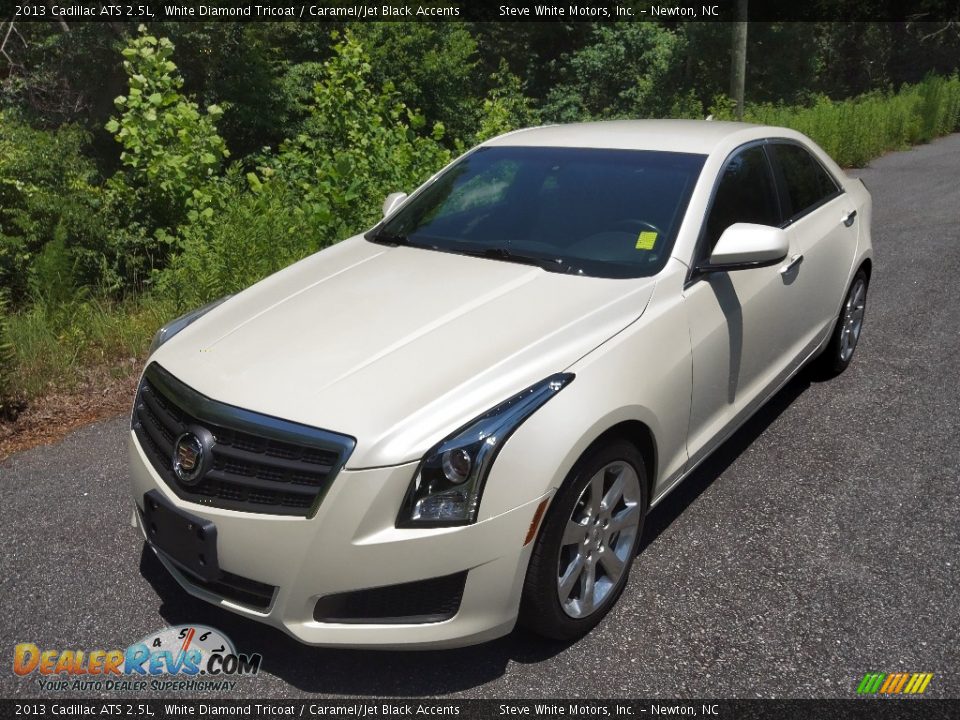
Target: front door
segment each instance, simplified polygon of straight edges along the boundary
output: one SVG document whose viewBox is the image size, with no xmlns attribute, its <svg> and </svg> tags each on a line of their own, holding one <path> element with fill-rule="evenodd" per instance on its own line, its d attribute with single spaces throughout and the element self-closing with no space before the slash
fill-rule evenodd
<svg viewBox="0 0 960 720">
<path fill-rule="evenodd" d="M 784 281 L 780 265 L 767 267 L 718 272 L 693 278 L 684 291 L 692 350 L 692 391 L 688 449 L 691 462 L 696 462 L 722 438 L 724 430 L 772 385 L 787 373 L 790 360 L 783 343 L 793 329 L 786 325 L 795 297 L 792 286 Z M 755 143 L 739 150 L 729 159 L 722 173 L 706 217 L 705 225 L 694 263 L 707 258 L 723 231 L 731 225 L 740 222 L 779 226 L 782 218 L 771 165 L 763 143 Z"/>
</svg>

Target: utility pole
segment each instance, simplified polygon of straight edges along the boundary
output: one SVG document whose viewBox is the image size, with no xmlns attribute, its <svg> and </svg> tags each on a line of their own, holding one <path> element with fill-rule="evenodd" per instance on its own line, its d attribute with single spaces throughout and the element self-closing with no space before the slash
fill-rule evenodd
<svg viewBox="0 0 960 720">
<path fill-rule="evenodd" d="M 736 103 L 736 116 L 738 120 L 743 120 L 745 85 L 746 59 L 748 26 L 747 19 L 748 0 L 737 0 L 736 9 L 736 20 L 733 24 L 731 55 L 731 76 L 730 95 Z"/>
</svg>

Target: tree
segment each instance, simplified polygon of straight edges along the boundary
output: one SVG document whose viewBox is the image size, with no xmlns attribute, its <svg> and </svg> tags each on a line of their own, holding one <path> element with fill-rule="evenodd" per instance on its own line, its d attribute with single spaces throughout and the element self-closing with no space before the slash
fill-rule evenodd
<svg viewBox="0 0 960 720">
<path fill-rule="evenodd" d="M 405 105 L 416 108 L 430 121 L 443 123 L 447 138 L 468 138 L 477 128 L 485 84 L 480 69 L 477 43 L 465 24 L 457 22 L 375 23 L 360 22 L 350 25 L 350 32 L 364 48 L 370 63 L 369 81 L 375 86 L 392 85 Z"/>
<path fill-rule="evenodd" d="M 661 116 L 669 113 L 674 99 L 672 80 L 683 53 L 683 39 L 673 32 L 653 23 L 638 22 L 596 26 L 588 44 L 562 58 L 561 82 L 550 91 L 543 112 L 544 118 L 551 121 L 564 122 L 588 119 Z"/>
<path fill-rule="evenodd" d="M 513 130 L 534 125 L 538 122 L 538 115 L 534 109 L 532 101 L 524 93 L 521 80 L 509 70 L 506 60 L 501 60 L 499 71 L 492 76 L 493 87 L 484 101 L 482 120 L 474 141 L 481 142 L 497 135 Z"/>
<path fill-rule="evenodd" d="M 746 68 L 748 25 L 747 0 L 737 0 L 737 21 L 732 24 L 731 73 L 730 95 L 734 100 L 737 120 L 743 120 Z"/>
<path fill-rule="evenodd" d="M 123 66 L 129 78 L 128 95 L 116 97 L 115 103 L 120 115 L 111 119 L 106 126 L 123 148 L 121 159 L 133 187 L 142 191 L 151 208 L 154 220 L 161 228 L 176 225 L 187 205 L 202 208 L 207 202 L 203 185 L 215 175 L 221 163 L 229 154 L 225 143 L 217 132 L 216 123 L 223 111 L 218 105 L 211 105 L 203 112 L 180 92 L 184 83 L 171 57 L 175 48 L 169 39 L 152 37 L 142 25 L 139 36 L 133 39 L 123 51 Z"/>
</svg>

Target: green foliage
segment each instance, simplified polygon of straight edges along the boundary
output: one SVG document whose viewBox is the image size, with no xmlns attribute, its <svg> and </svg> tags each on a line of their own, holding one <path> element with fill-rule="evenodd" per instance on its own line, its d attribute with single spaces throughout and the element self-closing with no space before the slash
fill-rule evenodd
<svg viewBox="0 0 960 720">
<path fill-rule="evenodd" d="M 106 26 L 95 23 L 70 23 L 70 32 L 63 32 L 56 22 L 25 22 L 19 17 L 5 47 L 6 56 L 0 57 L 3 90 L 0 94 L 0 108 L 13 109 L 33 126 L 51 129 L 67 124 L 80 126 L 89 131 L 100 129 L 112 109 L 112 99 L 121 85 L 123 76 L 116 47 L 117 31 L 122 32 L 120 22 L 110 22 L 112 32 L 104 32 Z M 12 11 L 4 14 L 4 21 L 12 19 Z M 4 25 L 4 34 L 11 30 L 11 25 Z"/>
<path fill-rule="evenodd" d="M 54 306 L 67 305 L 75 296 L 77 292 L 76 263 L 65 245 L 65 231 L 62 225 L 55 227 L 53 239 L 46 243 L 34 259 L 29 270 L 28 283 L 31 300 Z"/>
<path fill-rule="evenodd" d="M 480 127 L 475 138 L 475 142 L 480 142 L 509 131 L 538 124 L 538 115 L 534 109 L 531 100 L 524 94 L 521 79 L 511 72 L 505 60 L 501 60 L 499 70 L 491 76 L 492 88 L 483 104 L 483 111 Z"/>
<path fill-rule="evenodd" d="M 217 119 L 217 131 L 223 137 L 233 156 L 240 157 L 259 150 L 265 144 L 275 145 L 286 135 L 293 118 L 278 81 L 289 65 L 296 65 L 302 60 L 303 44 L 313 48 L 312 36 L 326 37 L 328 31 L 309 23 L 258 23 L 219 21 L 208 23 L 187 22 L 162 24 L 162 32 L 175 46 L 174 58 L 184 82 L 182 91 L 202 107 L 214 104 L 223 108 L 223 115 Z"/>
<path fill-rule="evenodd" d="M 8 315 L 9 307 L 9 302 L 6 291 L 0 291 L 0 419 L 12 419 L 15 415 L 19 408 L 19 404 L 14 396 L 15 356 L 14 346 L 10 336 L 9 319 Z"/>
<path fill-rule="evenodd" d="M 748 28 L 746 80 L 747 99 L 756 102 L 778 102 L 782 104 L 801 104 L 809 99 L 811 92 L 817 90 L 817 73 L 826 69 L 823 59 L 824 49 L 817 44 L 817 26 L 813 23 L 771 23 L 751 22 Z M 717 94 L 730 92 L 730 78 L 731 27 L 728 23 L 706 22 L 684 22 L 676 29 L 683 39 L 683 51 L 676 68 L 671 95 L 692 93 L 705 109 Z"/>
<path fill-rule="evenodd" d="M 325 66 L 323 62 L 310 61 L 295 64 L 288 68 L 278 82 L 279 91 L 282 96 L 288 124 L 293 132 L 288 132 L 286 136 L 292 136 L 304 131 L 304 123 L 310 118 L 314 94 L 313 90 L 316 84 L 322 80 L 325 74 Z"/>
<path fill-rule="evenodd" d="M 97 284 L 99 277 L 99 262 L 92 261 L 90 253 L 99 253 L 112 220 L 103 212 L 95 167 L 82 153 L 87 141 L 86 133 L 73 126 L 65 126 L 53 132 L 32 129 L 7 112 L 0 112 L 0 285 L 10 290 L 10 302 L 18 305 L 26 299 L 31 277 L 38 277 L 30 270 L 38 259 L 49 265 L 54 250 L 44 254 L 44 248 L 56 238 L 60 264 L 71 269 L 61 276 L 69 284 Z"/>
<path fill-rule="evenodd" d="M 479 105 L 476 89 L 481 89 L 483 79 L 479 71 L 479 52 L 477 43 L 466 24 L 458 22 L 375 23 L 359 22 L 350 26 L 357 42 L 364 47 L 370 66 L 369 83 L 376 87 L 393 86 L 406 105 L 417 108 L 424 116 L 442 124 L 446 130 L 445 139 L 468 139 L 477 128 Z"/>
<path fill-rule="evenodd" d="M 324 195 L 331 181 L 346 183 L 346 200 L 361 199 L 377 200 L 384 187 L 409 185 L 411 176 L 428 176 L 448 159 L 448 154 L 439 144 L 446 132 L 442 122 L 429 126 L 424 115 L 406 105 L 390 82 L 378 87 L 372 78 L 372 68 L 366 50 L 351 33 L 347 31 L 340 39 L 335 35 L 334 56 L 324 63 L 322 76 L 316 84 L 309 106 L 310 117 L 301 133 L 282 144 L 275 163 L 266 163 L 288 180 L 311 184 L 303 190 L 317 190 Z"/>
<path fill-rule="evenodd" d="M 562 81 L 549 92 L 543 112 L 545 118 L 559 123 L 590 119 L 641 118 L 665 115 L 673 101 L 672 75 L 685 48 L 682 37 L 654 23 L 639 22 L 595 26 L 590 43 L 561 60 L 565 68 Z"/>
<path fill-rule="evenodd" d="M 244 173 L 236 166 L 216 188 L 208 216 L 200 216 L 180 231 L 180 251 L 158 278 L 159 290 L 186 307 L 242 288 L 308 254 L 366 228 L 376 222 L 384 195 L 394 190 L 412 190 L 451 158 L 441 142 L 445 128 L 438 123 L 428 129 L 425 118 L 402 103 L 390 85 L 378 88 L 370 81 L 371 67 L 366 52 L 349 31 L 334 43 L 334 56 L 324 63 L 310 98 L 302 100 L 309 115 L 302 132 L 282 143 L 278 152 L 262 154 L 257 171 Z"/>
<path fill-rule="evenodd" d="M 169 39 L 151 36 L 142 25 L 139 36 L 131 40 L 123 51 L 123 66 L 129 78 L 129 92 L 116 98 L 115 103 L 120 115 L 111 119 L 106 126 L 123 148 L 120 158 L 127 171 L 132 186 L 143 190 L 157 221 L 170 227 L 177 222 L 188 205 L 196 211 L 203 211 L 209 200 L 204 184 L 214 176 L 229 153 L 223 140 L 217 133 L 216 122 L 223 110 L 213 103 L 203 112 L 182 94 L 183 81 L 172 58 L 174 48 Z"/>
<path fill-rule="evenodd" d="M 90 297 L 57 307 L 37 303 L 6 316 L 5 337 L 16 351 L 10 376 L 15 398 L 9 401 L 14 412 L 23 405 L 14 400 L 27 400 L 55 389 L 70 390 L 82 381 L 91 368 L 101 372 L 106 369 L 120 377 L 134 373 L 142 367 L 136 359 L 143 357 L 154 331 L 177 312 L 170 302 L 151 294 L 118 302 Z"/>
<path fill-rule="evenodd" d="M 5 65 L 0 96 L 0 411 L 10 414 L 11 394 L 29 397 L 69 383 L 91 366 L 124 362 L 143 353 L 154 328 L 182 310 L 244 287 L 290 263 L 374 224 L 386 193 L 414 188 L 465 147 L 502 132 L 540 123 L 622 117 L 702 117 L 711 101 L 716 118 L 729 118 L 729 27 L 721 23 L 165 23 L 163 39 L 131 23 L 115 22 L 108 33 L 81 22 L 63 34 L 54 23 L 18 23 L 27 43 L 9 46 L 17 66 Z M 748 41 L 747 120 L 797 128 L 813 137 L 843 165 L 859 165 L 884 152 L 960 129 L 960 35 L 927 23 L 751 23 Z"/>
<path fill-rule="evenodd" d="M 812 106 L 802 108 L 770 105 L 747 105 L 744 116 L 745 121 L 793 128 L 811 137 L 842 166 L 861 166 L 885 152 L 929 141 L 934 138 L 960 129 L 960 79 L 955 75 L 949 78 L 931 76 L 916 85 L 905 86 L 897 93 L 874 92 L 844 101 L 833 101 L 823 96 L 818 97 Z M 720 97 L 712 110 L 717 119 L 733 119 L 732 105 Z"/>
<path fill-rule="evenodd" d="M 476 23 L 470 27 L 479 51 L 479 69 L 482 80 L 499 71 L 501 60 L 506 60 L 511 71 L 523 80 L 526 92 L 537 108 L 542 107 L 548 94 L 559 84 L 565 81 L 566 60 L 579 49 L 591 43 L 594 37 L 595 24 L 584 22 L 513 22 L 509 23 Z M 484 82 L 478 82 L 472 95 L 482 98 L 490 88 Z"/>
<path fill-rule="evenodd" d="M 195 222 L 184 228 L 179 240 L 181 251 L 171 259 L 170 267 L 158 274 L 156 294 L 170 300 L 181 311 L 229 293 L 236 292 L 265 276 L 315 251 L 329 240 L 314 203 L 306 202 L 292 185 L 279 181 L 262 182 L 252 173 L 253 190 L 243 187 L 250 181 L 232 176 L 221 188 L 215 203 L 216 222 Z"/>
</svg>

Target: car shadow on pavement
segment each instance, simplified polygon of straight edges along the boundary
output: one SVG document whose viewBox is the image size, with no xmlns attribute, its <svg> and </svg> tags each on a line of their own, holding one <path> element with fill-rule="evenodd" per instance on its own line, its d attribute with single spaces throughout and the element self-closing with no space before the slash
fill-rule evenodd
<svg viewBox="0 0 960 720">
<path fill-rule="evenodd" d="M 495 680 L 503 675 L 508 662 L 536 663 L 563 652 L 571 643 L 548 642 L 519 630 L 504 638 L 476 646 L 458 649 L 429 651 L 386 651 L 329 649 L 304 645 L 276 629 L 211 605 L 186 593 L 164 568 L 151 550 L 144 543 L 139 570 L 160 597 L 159 613 L 169 625 L 204 624 L 220 630 L 233 640 L 239 653 L 262 653 L 261 674 L 271 674 L 305 692 L 354 696 L 428 696 L 460 692 Z M 277 688 L 270 688 L 265 695 L 278 696 Z"/>
<path fill-rule="evenodd" d="M 232 639 L 240 653 L 262 653 L 261 673 L 272 675 L 304 692 L 353 696 L 428 696 L 462 692 L 495 680 L 502 676 L 511 661 L 526 664 L 541 662 L 565 651 L 572 643 L 550 642 L 519 629 L 506 637 L 480 645 L 459 649 L 415 652 L 329 649 L 304 645 L 276 629 L 211 605 L 187 594 L 169 574 L 145 544 L 140 563 L 140 572 L 160 597 L 159 613 L 170 625 L 203 624 L 219 629 Z M 650 514 L 640 544 L 641 552 L 674 522 L 691 503 L 705 491 L 811 383 L 806 371 L 790 382 Z M 277 688 L 270 687 L 264 694 L 277 696 Z"/>
<path fill-rule="evenodd" d="M 651 544 L 718 478 L 731 466 L 738 457 L 754 443 L 757 439 L 816 379 L 813 370 L 806 367 L 750 418 L 729 438 L 702 462 L 700 466 L 651 511 L 645 522 L 643 534 L 638 550 L 639 555 Z"/>
</svg>

